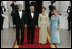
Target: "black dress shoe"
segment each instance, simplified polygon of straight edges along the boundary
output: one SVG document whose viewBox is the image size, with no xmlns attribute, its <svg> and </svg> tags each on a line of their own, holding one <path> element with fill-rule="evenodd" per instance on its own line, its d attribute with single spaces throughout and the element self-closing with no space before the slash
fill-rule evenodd
<svg viewBox="0 0 72 49">
<path fill-rule="evenodd" d="M 19 45 L 19 43 L 16 44 Z"/>
</svg>

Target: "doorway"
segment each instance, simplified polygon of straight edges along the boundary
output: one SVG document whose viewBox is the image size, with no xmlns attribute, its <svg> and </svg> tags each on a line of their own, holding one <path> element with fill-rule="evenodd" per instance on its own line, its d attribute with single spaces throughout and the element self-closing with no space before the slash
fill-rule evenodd
<svg viewBox="0 0 72 49">
<path fill-rule="evenodd" d="M 42 3 L 42 1 L 25 1 L 25 11 L 28 12 L 29 11 L 30 3 L 33 2 L 34 2 L 35 8 L 35 12 L 36 10 L 37 14 L 41 13 Z"/>
</svg>

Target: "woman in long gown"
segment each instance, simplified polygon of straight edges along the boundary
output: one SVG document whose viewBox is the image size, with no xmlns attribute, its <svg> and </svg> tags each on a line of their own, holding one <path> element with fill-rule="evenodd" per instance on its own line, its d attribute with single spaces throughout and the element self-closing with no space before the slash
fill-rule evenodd
<svg viewBox="0 0 72 49">
<path fill-rule="evenodd" d="M 39 30 L 39 43 L 42 44 L 47 44 L 47 40 L 48 34 L 47 29 L 49 29 L 49 21 L 48 14 L 46 14 L 46 8 L 44 7 L 42 7 L 42 12 L 43 13 L 39 14 L 38 24 Z"/>
<path fill-rule="evenodd" d="M 57 10 L 55 8 L 53 11 L 54 16 L 53 14 L 51 17 L 50 25 L 52 26 L 50 26 L 51 30 L 50 33 L 51 31 L 51 43 L 56 44 L 60 44 L 60 38 L 59 34 L 60 24 L 60 17 L 57 13 Z"/>
</svg>

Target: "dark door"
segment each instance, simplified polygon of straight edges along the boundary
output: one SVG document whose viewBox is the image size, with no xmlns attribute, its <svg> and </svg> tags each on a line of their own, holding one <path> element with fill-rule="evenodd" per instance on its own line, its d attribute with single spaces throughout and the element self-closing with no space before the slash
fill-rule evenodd
<svg viewBox="0 0 72 49">
<path fill-rule="evenodd" d="M 37 13 L 37 14 L 41 13 L 42 3 L 42 1 L 34 1 L 35 6 L 35 10 Z M 30 5 L 30 1 L 25 1 L 25 11 L 28 12 L 29 10 Z"/>
</svg>

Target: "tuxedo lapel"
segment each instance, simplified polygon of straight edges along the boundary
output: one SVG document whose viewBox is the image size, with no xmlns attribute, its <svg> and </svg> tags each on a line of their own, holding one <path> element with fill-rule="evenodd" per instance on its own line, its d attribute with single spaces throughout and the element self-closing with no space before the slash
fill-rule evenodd
<svg viewBox="0 0 72 49">
<path fill-rule="evenodd" d="M 20 20 L 20 18 L 19 11 L 18 12 L 18 16 Z"/>
<path fill-rule="evenodd" d="M 31 13 L 32 12 L 29 13 L 31 18 L 32 18 Z"/>
<path fill-rule="evenodd" d="M 21 20 L 23 17 L 23 9 L 22 12 L 22 17 Z"/>
<path fill-rule="evenodd" d="M 35 15 L 35 11 L 33 17 L 33 19 Z"/>
</svg>

